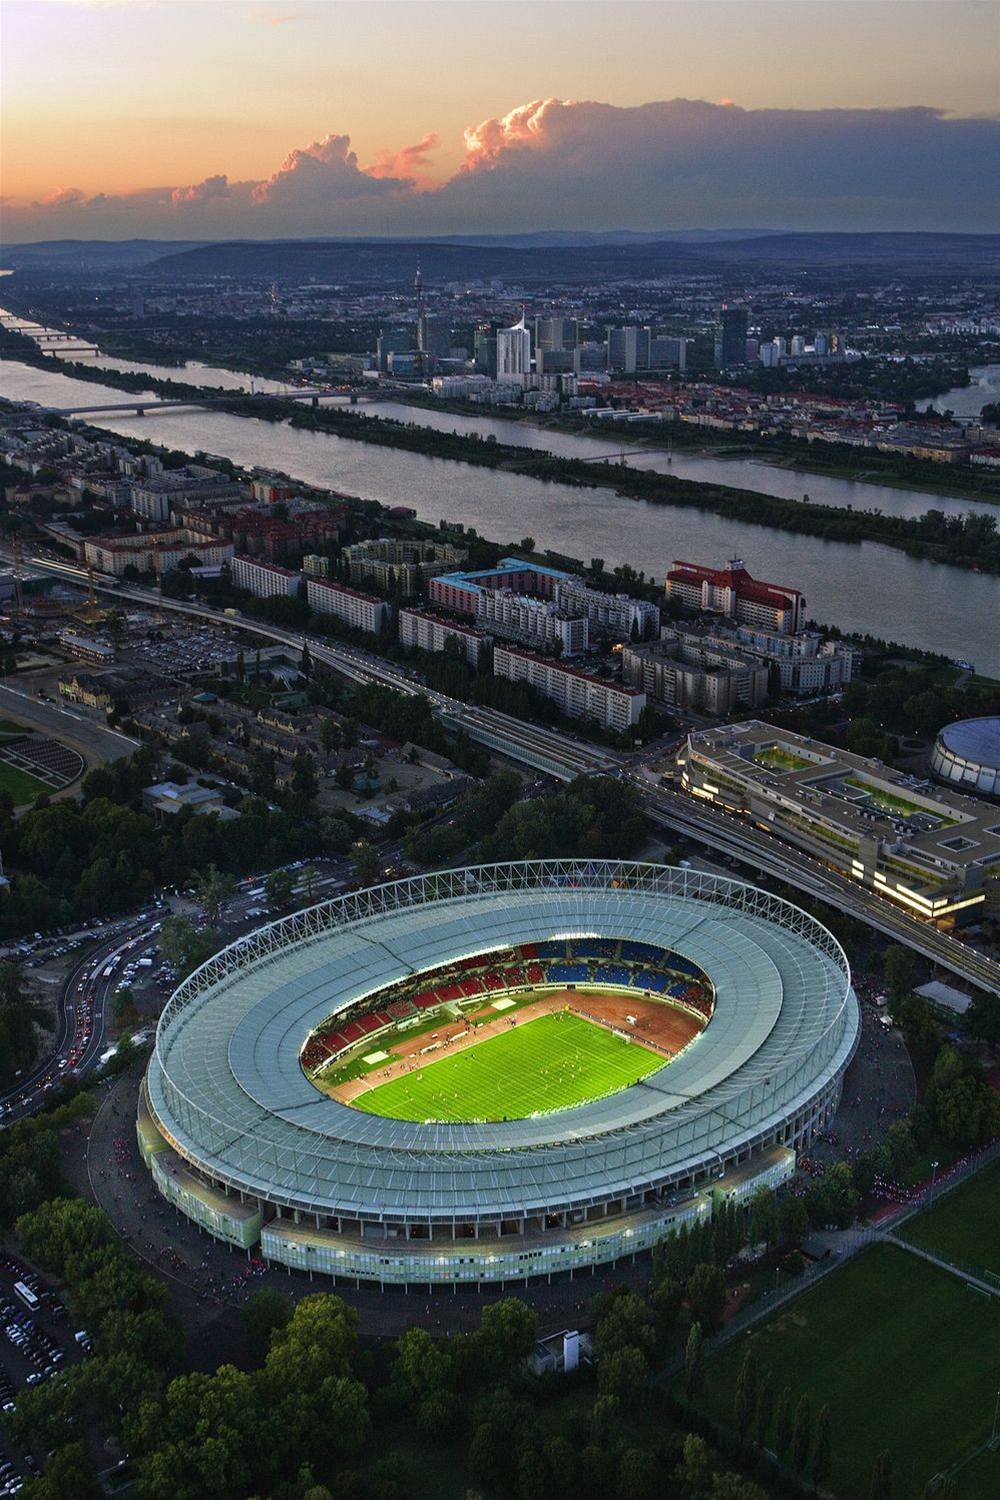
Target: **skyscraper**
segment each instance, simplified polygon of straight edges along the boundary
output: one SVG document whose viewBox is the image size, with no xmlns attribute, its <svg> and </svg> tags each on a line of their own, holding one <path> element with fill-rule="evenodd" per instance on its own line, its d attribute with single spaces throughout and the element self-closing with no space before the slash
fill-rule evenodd
<svg viewBox="0 0 1000 1500">
<path fill-rule="evenodd" d="M 748 326 L 748 309 L 723 302 L 716 328 L 714 350 L 714 362 L 717 369 L 724 369 L 745 363 Z"/>
<path fill-rule="evenodd" d="M 608 370 L 631 374 L 640 369 L 648 369 L 650 362 L 650 329 L 628 324 L 622 327 L 609 327 L 606 334 L 607 366 Z"/>
<path fill-rule="evenodd" d="M 573 350 L 578 346 L 578 319 L 559 316 L 548 316 L 535 318 L 535 346 L 536 356 L 539 350 L 550 351 Z"/>
<path fill-rule="evenodd" d="M 499 330 L 497 334 L 497 379 L 521 382 L 531 373 L 531 334 L 526 325 L 523 311 L 519 322 L 508 328 Z"/>
<path fill-rule="evenodd" d="M 485 322 L 476 328 L 474 336 L 474 363 L 476 372 L 492 377 L 497 377 L 497 335 L 491 324 Z"/>
</svg>

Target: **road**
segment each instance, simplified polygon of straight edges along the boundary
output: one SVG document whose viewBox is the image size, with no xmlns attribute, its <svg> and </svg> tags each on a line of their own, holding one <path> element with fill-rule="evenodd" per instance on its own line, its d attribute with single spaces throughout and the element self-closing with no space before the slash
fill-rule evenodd
<svg viewBox="0 0 1000 1500">
<path fill-rule="evenodd" d="M 373 683 L 412 695 L 423 694 L 448 727 L 462 729 L 479 744 L 566 782 L 582 774 L 615 774 L 627 779 L 640 792 L 652 820 L 834 906 L 846 915 L 861 920 L 974 985 L 1000 994 L 1000 965 L 958 939 L 912 917 L 894 905 L 750 823 L 664 787 L 654 772 L 615 752 L 589 745 L 564 733 L 528 724 L 499 712 L 463 702 L 424 686 L 417 678 L 366 651 L 253 620 L 228 616 L 204 605 L 161 598 L 157 591 L 131 586 L 98 589 L 147 606 L 154 605 L 291 646 L 299 652 L 307 642 L 313 659 L 360 683 Z M 86 586 L 86 570 L 34 555 L 31 565 Z"/>
</svg>

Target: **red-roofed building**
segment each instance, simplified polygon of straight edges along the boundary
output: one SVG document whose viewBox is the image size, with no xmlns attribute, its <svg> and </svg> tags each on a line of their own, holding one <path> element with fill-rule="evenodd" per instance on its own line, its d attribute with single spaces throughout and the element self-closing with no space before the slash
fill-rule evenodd
<svg viewBox="0 0 1000 1500">
<path fill-rule="evenodd" d="M 762 582 L 753 578 L 740 559 L 734 559 L 722 570 L 676 560 L 666 579 L 666 595 L 695 610 L 727 615 L 740 624 L 766 628 L 784 634 L 796 634 L 804 627 L 806 599 L 796 588 Z"/>
</svg>

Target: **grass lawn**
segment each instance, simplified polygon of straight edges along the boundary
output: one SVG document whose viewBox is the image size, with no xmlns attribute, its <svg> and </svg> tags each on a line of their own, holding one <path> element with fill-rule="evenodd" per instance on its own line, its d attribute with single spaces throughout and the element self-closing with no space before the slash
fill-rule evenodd
<svg viewBox="0 0 1000 1500">
<path fill-rule="evenodd" d="M 751 1345 L 778 1393 L 787 1384 L 796 1402 L 802 1392 L 810 1392 L 815 1413 L 824 1403 L 831 1407 L 834 1460 L 832 1488 L 843 1500 L 867 1494 L 873 1460 L 884 1448 L 892 1452 L 897 1500 L 916 1500 L 926 1482 L 989 1434 L 1000 1375 L 1000 1305 L 972 1291 L 957 1278 L 894 1246 L 875 1246 L 832 1274 L 756 1331 L 725 1346 L 708 1364 L 705 1401 L 714 1416 L 731 1423 L 735 1385 L 745 1350 Z M 971 1487 L 965 1472 L 960 1477 L 962 1500 L 978 1500 L 1000 1493 L 1000 1452 L 976 1464 L 976 1487 Z"/>
<path fill-rule="evenodd" d="M 10 793 L 16 806 L 34 801 L 40 793 L 52 793 L 54 789 L 38 779 L 0 760 L 0 788 Z"/>
<path fill-rule="evenodd" d="M 616 1092 L 663 1066 L 663 1057 L 639 1044 L 626 1042 L 606 1029 L 567 1013 L 546 1014 L 458 1053 L 448 1053 L 412 1072 L 379 1086 L 352 1101 L 354 1107 L 376 1114 L 404 1120 L 485 1121 L 520 1118 L 573 1106 Z"/>
<path fill-rule="evenodd" d="M 816 763 L 778 746 L 766 746 L 760 748 L 753 757 L 755 763 L 767 768 L 791 771 L 807 769 Z"/>
<path fill-rule="evenodd" d="M 977 1275 L 988 1271 L 1000 1278 L 1000 1162 L 994 1162 L 903 1225 L 900 1231 L 901 1237 Z"/>
</svg>

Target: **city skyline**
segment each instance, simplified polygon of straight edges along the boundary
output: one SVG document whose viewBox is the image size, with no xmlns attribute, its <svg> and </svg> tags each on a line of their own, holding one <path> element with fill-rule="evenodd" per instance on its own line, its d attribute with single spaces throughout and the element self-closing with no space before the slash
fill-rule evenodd
<svg viewBox="0 0 1000 1500">
<path fill-rule="evenodd" d="M 507 230 L 748 228 L 995 231 L 1000 211 L 980 186 L 1000 173 L 1000 121 L 986 38 L 997 17 L 993 0 L 911 4 L 720 3 L 711 5 L 566 3 L 461 7 L 442 4 L 271 4 L 266 0 L 225 0 L 216 5 L 72 0 L 28 4 L 11 0 L 4 6 L 4 238 L 8 241 L 70 236 L 187 238 L 492 233 Z"/>
</svg>

